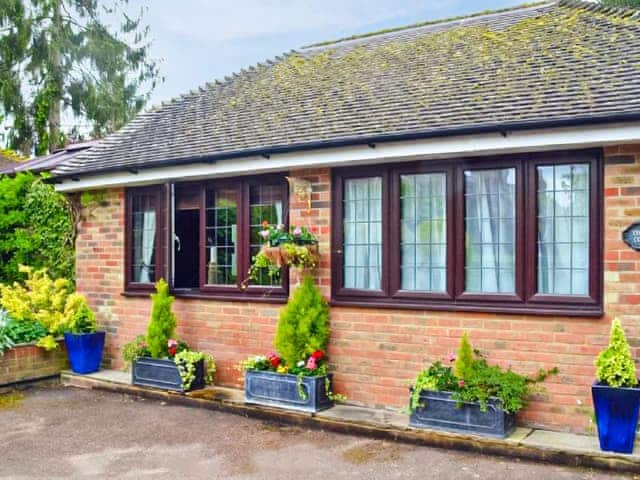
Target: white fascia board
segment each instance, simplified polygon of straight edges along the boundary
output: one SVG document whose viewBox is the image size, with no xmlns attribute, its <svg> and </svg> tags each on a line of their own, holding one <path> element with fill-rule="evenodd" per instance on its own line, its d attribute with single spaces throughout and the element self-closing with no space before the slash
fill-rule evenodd
<svg viewBox="0 0 640 480">
<path fill-rule="evenodd" d="M 256 156 L 217 161 L 213 163 L 206 162 L 165 167 L 142 169 L 137 173 L 125 172 L 116 172 L 83 177 L 75 181 L 68 179 L 56 185 L 56 191 L 71 192 L 122 186 L 137 186 L 161 183 L 168 181 L 182 181 L 258 174 L 270 172 L 312 168 L 349 166 L 415 160 L 441 159 L 463 156 L 473 156 L 596 147 L 626 143 L 640 143 L 640 122 L 629 123 L 516 131 L 504 134 L 496 133 L 432 138 L 419 140 L 379 143 L 373 148 L 363 145 L 274 154 L 267 158 Z"/>
</svg>

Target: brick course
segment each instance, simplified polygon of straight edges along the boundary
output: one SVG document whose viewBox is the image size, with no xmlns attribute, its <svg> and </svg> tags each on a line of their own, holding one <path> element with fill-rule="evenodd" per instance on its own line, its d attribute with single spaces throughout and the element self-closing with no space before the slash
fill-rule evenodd
<svg viewBox="0 0 640 480">
<path fill-rule="evenodd" d="M 482 350 L 489 360 L 523 373 L 534 373 L 538 368 L 558 367 L 561 373 L 545 382 L 546 391 L 536 395 L 531 404 L 520 416 L 520 423 L 582 433 L 589 429 L 591 412 L 590 387 L 595 371 L 593 364 L 596 355 L 607 343 L 610 322 L 613 317 L 621 318 L 636 355 L 640 346 L 640 253 L 631 250 L 621 241 L 621 232 L 640 216 L 640 144 L 606 147 L 605 184 L 605 316 L 600 319 L 539 316 L 335 307 L 331 309 L 332 338 L 329 352 L 335 373 L 336 390 L 347 395 L 350 403 L 395 407 L 405 407 L 408 397 L 407 383 L 425 363 L 443 358 L 456 349 L 461 333 L 468 330 L 474 346 Z M 128 298 L 121 295 L 124 282 L 124 190 L 112 189 L 107 192 L 105 204 L 94 209 L 79 227 L 77 260 L 78 288 L 87 295 L 108 332 L 107 359 L 115 367 L 122 367 L 120 352 L 122 344 L 145 332 L 150 310 L 148 298 Z M 233 367 L 248 355 L 271 350 L 280 305 L 250 302 L 226 302 L 196 299 L 176 299 L 175 310 L 179 320 L 179 334 L 195 348 L 208 351 L 215 356 L 220 367 L 217 382 L 223 385 L 240 385 L 239 374 Z M 292 171 L 290 176 L 310 180 L 313 188 L 310 210 L 306 200 L 290 196 L 290 224 L 307 226 L 319 237 L 322 260 L 316 276 L 324 295 L 330 295 L 330 169 Z M 292 287 L 299 281 L 297 273 L 291 273 Z"/>
<path fill-rule="evenodd" d="M 5 352 L 3 356 L 0 356 L 0 387 L 17 382 L 33 380 L 57 375 L 63 370 L 69 368 L 64 342 L 60 342 L 58 349 L 48 352 L 32 344 L 25 344 L 19 345 Z"/>
</svg>

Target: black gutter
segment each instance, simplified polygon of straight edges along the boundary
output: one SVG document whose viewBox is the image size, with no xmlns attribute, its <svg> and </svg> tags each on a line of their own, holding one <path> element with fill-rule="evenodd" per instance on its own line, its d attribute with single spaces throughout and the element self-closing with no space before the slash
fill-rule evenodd
<svg viewBox="0 0 640 480">
<path fill-rule="evenodd" d="M 371 147 L 378 143 L 413 140 L 453 136 L 489 133 L 499 133 L 506 137 L 510 131 L 595 125 L 606 123 L 640 121 L 640 111 L 631 113 L 575 117 L 561 119 L 507 122 L 453 128 L 433 129 L 403 133 L 366 136 L 269 147 L 248 149 L 232 152 L 211 155 L 162 160 L 143 164 L 134 164 L 120 165 L 100 168 L 90 171 L 83 171 L 56 175 L 47 180 L 52 183 L 59 183 L 63 180 L 71 178 L 77 180 L 81 176 L 92 176 L 100 174 L 172 166 L 200 163 L 214 163 L 220 160 L 227 160 L 251 156 L 260 156 L 267 158 L 274 154 L 362 145 Z"/>
</svg>

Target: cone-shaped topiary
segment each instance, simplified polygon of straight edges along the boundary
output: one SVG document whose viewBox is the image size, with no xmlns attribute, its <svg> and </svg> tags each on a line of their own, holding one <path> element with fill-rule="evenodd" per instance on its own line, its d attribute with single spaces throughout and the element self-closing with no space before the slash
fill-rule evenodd
<svg viewBox="0 0 640 480">
<path fill-rule="evenodd" d="M 151 317 L 147 333 L 147 341 L 149 352 L 153 358 L 162 358 L 168 356 L 168 339 L 175 338 L 176 318 L 171 308 L 174 301 L 174 297 L 169 295 L 169 288 L 167 283 L 164 279 L 160 279 L 156 284 L 156 293 L 151 295 L 153 303 Z"/>
<path fill-rule="evenodd" d="M 595 363 L 597 367 L 597 377 L 598 381 L 614 388 L 627 387 L 635 387 L 638 383 L 636 373 L 635 364 L 632 357 L 629 344 L 626 339 L 624 332 L 618 319 L 614 319 L 612 323 L 610 337 L 610 342 L 608 347 L 600 353 Z"/>
<path fill-rule="evenodd" d="M 288 366 L 295 366 L 298 361 L 303 360 L 317 350 L 325 351 L 329 337 L 329 326 L 328 322 L 329 308 L 327 303 L 314 283 L 311 276 L 306 276 L 301 284 L 294 293 L 291 299 L 281 311 L 275 339 L 275 347 L 285 361 Z"/>
<path fill-rule="evenodd" d="M 462 379 L 469 378 L 469 374 L 472 372 L 474 359 L 472 346 L 469 341 L 467 332 L 464 332 L 461 339 L 454 366 L 454 373 L 457 378 Z"/>
</svg>

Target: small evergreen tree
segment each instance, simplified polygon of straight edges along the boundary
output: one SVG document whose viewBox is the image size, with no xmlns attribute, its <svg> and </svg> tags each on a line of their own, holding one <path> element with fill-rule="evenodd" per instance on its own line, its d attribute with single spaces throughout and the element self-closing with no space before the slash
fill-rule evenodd
<svg viewBox="0 0 640 480">
<path fill-rule="evenodd" d="M 472 372 L 474 359 L 473 353 L 473 349 L 469 341 L 467 332 L 464 332 L 461 339 L 454 367 L 454 373 L 457 378 L 462 379 L 468 378 Z"/>
<path fill-rule="evenodd" d="M 147 341 L 149 352 L 153 358 L 162 358 L 168 356 L 168 340 L 175 337 L 175 330 L 177 322 L 175 315 L 172 311 L 172 305 L 175 299 L 173 296 L 169 295 L 169 287 L 167 283 L 164 279 L 160 279 L 156 284 L 156 293 L 151 295 L 153 303 L 151 317 L 147 333 Z"/>
<path fill-rule="evenodd" d="M 285 361 L 287 365 L 294 366 L 299 361 L 304 359 L 317 350 L 325 351 L 329 338 L 329 306 L 314 283 L 311 276 L 306 276 L 301 284 L 294 293 L 291 299 L 281 311 L 275 339 L 275 347 Z"/>
<path fill-rule="evenodd" d="M 624 332 L 618 319 L 614 319 L 612 323 L 610 337 L 610 342 L 608 347 L 600 353 L 595 363 L 597 367 L 597 377 L 598 381 L 615 388 L 624 387 L 632 387 L 636 386 L 638 382 L 636 375 L 635 364 L 631 354 L 630 347 L 626 339 Z"/>
</svg>

